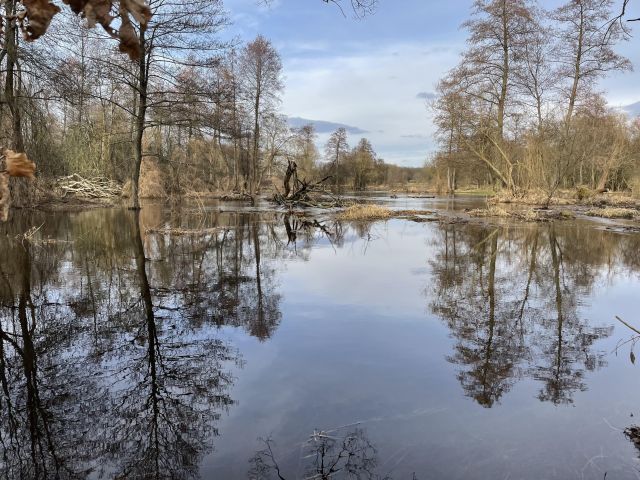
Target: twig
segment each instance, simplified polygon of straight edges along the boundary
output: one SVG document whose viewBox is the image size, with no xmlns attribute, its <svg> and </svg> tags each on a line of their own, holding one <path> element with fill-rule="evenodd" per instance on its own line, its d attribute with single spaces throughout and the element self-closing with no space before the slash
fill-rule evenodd
<svg viewBox="0 0 640 480">
<path fill-rule="evenodd" d="M 624 325 L 636 333 L 640 335 L 640 331 L 623 320 L 618 316 L 615 316 L 616 319 Z"/>
</svg>

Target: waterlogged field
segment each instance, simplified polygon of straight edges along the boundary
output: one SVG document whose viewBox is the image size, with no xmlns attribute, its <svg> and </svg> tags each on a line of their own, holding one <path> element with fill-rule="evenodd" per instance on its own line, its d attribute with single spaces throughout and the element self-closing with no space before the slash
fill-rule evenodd
<svg viewBox="0 0 640 480">
<path fill-rule="evenodd" d="M 324 213 L 316 223 L 266 209 L 219 205 L 170 211 L 149 205 L 138 216 L 127 210 L 100 210 L 71 214 L 18 213 L 1 228 L 0 287 L 0 478 L 150 478 L 257 479 L 346 478 L 356 471 L 362 478 L 425 479 L 507 478 L 520 479 L 632 479 L 640 476 L 639 451 L 624 431 L 640 422 L 639 366 L 635 366 L 634 332 L 615 318 L 640 328 L 639 303 L 640 235 L 613 232 L 589 220 L 541 224 L 384 221 L 380 222 L 336 222 Z M 471 207 L 476 200 L 372 198 L 388 207 L 451 210 Z M 25 238 L 23 234 L 33 225 L 42 226 Z"/>
</svg>

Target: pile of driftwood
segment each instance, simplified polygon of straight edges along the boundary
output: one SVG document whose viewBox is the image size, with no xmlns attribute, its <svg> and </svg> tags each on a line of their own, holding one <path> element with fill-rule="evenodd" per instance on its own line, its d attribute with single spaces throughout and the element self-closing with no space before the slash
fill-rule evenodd
<svg viewBox="0 0 640 480">
<path fill-rule="evenodd" d="M 322 208 L 343 207 L 344 203 L 340 198 L 334 195 L 323 186 L 332 176 L 327 176 L 317 181 L 309 181 L 305 179 L 299 179 L 297 171 L 297 165 L 295 161 L 289 160 L 283 183 L 284 192 L 280 192 L 276 186 L 276 193 L 273 198 L 273 202 L 290 209 L 297 207 Z"/>
<path fill-rule="evenodd" d="M 85 198 L 107 198 L 119 196 L 122 192 L 122 187 L 117 183 L 108 179 L 100 177 L 89 179 L 84 178 L 77 174 L 74 174 L 69 176 L 58 179 L 56 183 L 56 188 L 62 197 L 73 196 Z"/>
</svg>

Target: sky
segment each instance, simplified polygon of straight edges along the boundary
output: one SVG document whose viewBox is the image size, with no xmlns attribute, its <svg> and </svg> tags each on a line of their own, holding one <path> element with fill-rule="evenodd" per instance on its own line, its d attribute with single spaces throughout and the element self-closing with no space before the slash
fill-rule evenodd
<svg viewBox="0 0 640 480">
<path fill-rule="evenodd" d="M 426 101 L 433 96 L 436 82 L 456 64 L 465 46 L 466 32 L 459 27 L 469 16 L 473 0 L 380 0 L 375 13 L 363 19 L 355 19 L 347 0 L 342 0 L 346 18 L 336 5 L 318 0 L 274 0 L 269 7 L 259 5 L 257 0 L 225 0 L 232 24 L 227 33 L 247 42 L 260 33 L 270 39 L 282 56 L 285 84 L 281 108 L 295 126 L 310 120 L 317 121 L 318 141 L 322 146 L 331 131 L 340 126 L 347 126 L 352 146 L 363 136 L 370 139 L 376 151 L 386 162 L 406 166 L 421 166 L 435 150 L 434 128 Z M 616 74 L 600 84 L 612 106 L 624 106 L 640 101 L 640 71 Z M 640 31 L 637 36 L 619 48 L 640 70 Z M 560 0 L 541 0 L 540 4 L 546 8 L 556 7 Z"/>
</svg>

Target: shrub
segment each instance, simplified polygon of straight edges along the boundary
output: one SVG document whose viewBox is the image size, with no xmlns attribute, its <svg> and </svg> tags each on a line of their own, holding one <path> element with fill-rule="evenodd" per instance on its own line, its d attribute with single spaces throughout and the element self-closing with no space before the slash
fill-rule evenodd
<svg viewBox="0 0 640 480">
<path fill-rule="evenodd" d="M 338 219 L 343 220 L 370 220 L 387 219 L 392 216 L 392 211 L 383 207 L 375 205 L 353 205 L 338 214 Z"/>
<path fill-rule="evenodd" d="M 582 185 L 581 185 L 576 188 L 576 199 L 579 201 L 583 201 L 592 198 L 594 195 L 594 191 L 589 188 L 589 187 Z"/>
<path fill-rule="evenodd" d="M 614 219 L 631 219 L 635 217 L 637 213 L 637 211 L 633 209 L 625 208 L 619 208 L 608 207 L 604 208 L 597 208 L 586 211 L 586 215 L 597 217 L 607 218 Z"/>
</svg>

